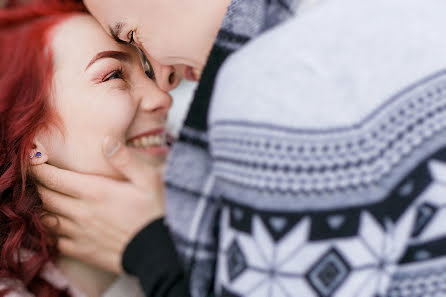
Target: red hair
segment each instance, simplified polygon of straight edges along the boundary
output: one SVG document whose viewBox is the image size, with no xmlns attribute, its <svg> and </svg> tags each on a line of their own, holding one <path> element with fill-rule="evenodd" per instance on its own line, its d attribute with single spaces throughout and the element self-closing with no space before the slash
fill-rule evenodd
<svg viewBox="0 0 446 297">
<path fill-rule="evenodd" d="M 55 122 L 56 116 L 51 108 L 49 99 L 52 82 L 53 68 L 50 40 L 50 30 L 73 13 L 85 11 L 84 5 L 74 1 L 52 0 L 35 0 L 28 4 L 18 5 L 11 1 L 8 9 L 0 9 L 0 182 L 0 278 L 20 280 L 30 292 L 39 297 L 67 296 L 67 293 L 56 289 L 40 277 L 43 267 L 56 256 L 55 242 L 46 231 L 40 220 L 43 214 L 42 203 L 37 190 L 35 182 L 29 174 L 30 162 L 29 154 L 33 148 L 33 140 L 37 132 Z M 31 256 L 22 257 L 21 252 L 31 250 Z M 6 291 L 1 291 L 0 296 L 8 295 Z"/>
</svg>

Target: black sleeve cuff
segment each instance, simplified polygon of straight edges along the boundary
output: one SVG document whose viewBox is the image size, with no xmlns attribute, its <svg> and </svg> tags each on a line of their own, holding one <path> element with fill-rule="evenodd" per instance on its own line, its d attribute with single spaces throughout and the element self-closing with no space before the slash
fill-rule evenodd
<svg viewBox="0 0 446 297">
<path fill-rule="evenodd" d="M 180 297 L 189 296 L 188 291 L 188 283 L 184 273 L 183 268 L 178 258 L 175 247 L 163 218 L 161 218 L 149 224 L 135 236 L 125 249 L 122 261 L 122 266 L 126 272 L 138 278 L 147 296 L 154 297 Z"/>
</svg>

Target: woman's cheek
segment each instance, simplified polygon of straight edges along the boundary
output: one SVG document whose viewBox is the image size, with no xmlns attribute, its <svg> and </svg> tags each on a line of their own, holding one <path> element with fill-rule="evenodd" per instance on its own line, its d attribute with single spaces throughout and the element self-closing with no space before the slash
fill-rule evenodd
<svg viewBox="0 0 446 297">
<path fill-rule="evenodd" d="M 119 97 L 117 94 L 104 103 L 103 106 L 98 114 L 98 120 L 101 124 L 100 125 L 106 130 L 102 133 L 107 135 L 104 136 L 113 136 L 119 139 L 124 140 L 131 125 L 136 115 L 138 108 L 135 100 L 130 95 L 125 92 L 120 92 Z"/>
<path fill-rule="evenodd" d="M 136 115 L 137 109 L 137 105 L 134 99 L 126 92 L 122 92 L 119 96 L 115 96 L 112 100 L 108 100 L 104 105 L 104 110 L 102 113 L 104 117 L 111 121 L 120 121 L 125 122 L 129 121 Z"/>
</svg>

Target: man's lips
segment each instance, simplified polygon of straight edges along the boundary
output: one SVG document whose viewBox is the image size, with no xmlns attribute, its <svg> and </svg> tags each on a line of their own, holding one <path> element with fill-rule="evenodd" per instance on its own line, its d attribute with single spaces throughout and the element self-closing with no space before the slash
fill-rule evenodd
<svg viewBox="0 0 446 297">
<path fill-rule="evenodd" d="M 166 136 L 166 141 L 168 146 L 170 147 L 175 143 L 176 139 L 174 136 L 169 133 L 167 133 Z"/>
</svg>

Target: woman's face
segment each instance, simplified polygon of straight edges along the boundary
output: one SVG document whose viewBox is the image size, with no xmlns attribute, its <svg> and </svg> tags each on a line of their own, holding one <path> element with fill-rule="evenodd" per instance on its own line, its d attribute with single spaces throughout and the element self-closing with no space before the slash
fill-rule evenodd
<svg viewBox="0 0 446 297">
<path fill-rule="evenodd" d="M 61 129 L 54 128 L 49 131 L 42 131 L 36 138 L 37 149 L 43 150 L 48 159 L 48 163 L 58 167 L 84 173 L 89 173 L 118 178 L 122 178 L 106 161 L 102 151 L 104 137 L 110 136 L 131 147 L 131 151 L 150 164 L 163 164 L 168 150 L 165 140 L 165 127 L 167 114 L 172 102 L 170 95 L 162 90 L 144 73 L 150 69 L 147 62 L 144 68 L 136 49 L 126 45 L 120 45 L 107 35 L 96 21 L 90 15 L 77 15 L 58 25 L 52 32 L 52 46 L 55 71 L 52 95 L 52 104 L 61 121 Z"/>
</svg>

